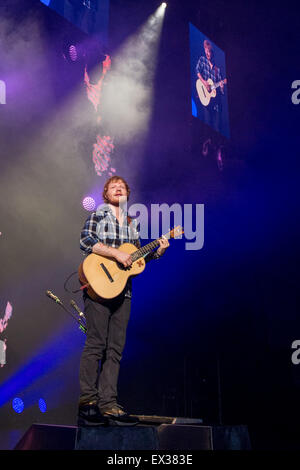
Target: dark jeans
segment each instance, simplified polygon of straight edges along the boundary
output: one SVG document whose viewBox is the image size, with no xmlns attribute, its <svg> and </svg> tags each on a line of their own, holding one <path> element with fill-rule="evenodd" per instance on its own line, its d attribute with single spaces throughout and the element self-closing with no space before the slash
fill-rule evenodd
<svg viewBox="0 0 300 470">
<path fill-rule="evenodd" d="M 210 105 L 206 107 L 204 107 L 204 122 L 209 125 L 215 130 L 219 132 L 220 132 L 220 112 L 215 109 L 214 110 L 215 105 Z"/>
<path fill-rule="evenodd" d="M 126 338 L 126 330 L 130 314 L 131 304 L 131 300 L 123 295 L 104 304 L 96 303 L 87 296 L 84 300 L 86 321 L 87 325 L 86 340 L 84 348 L 81 356 L 79 377 L 80 381 L 80 398 L 79 403 L 82 404 L 92 401 L 97 401 L 100 407 L 110 406 L 117 403 L 117 385 L 121 360 Z M 101 362 L 100 374 L 98 368 Z"/>
</svg>

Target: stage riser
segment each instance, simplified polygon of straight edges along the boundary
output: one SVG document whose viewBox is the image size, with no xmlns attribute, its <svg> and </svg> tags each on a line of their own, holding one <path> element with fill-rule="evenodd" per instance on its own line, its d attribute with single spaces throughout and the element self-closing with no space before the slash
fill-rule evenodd
<svg viewBox="0 0 300 470">
<path fill-rule="evenodd" d="M 151 426 L 125 427 L 117 427 L 113 426 L 106 428 L 78 428 L 76 437 L 75 448 L 77 450 L 155 450 L 159 449 L 159 443 L 156 428 Z"/>
<path fill-rule="evenodd" d="M 33 424 L 16 446 L 14 450 L 142 450 L 246 450 L 251 448 L 247 426 L 200 426 L 165 424 L 158 426 L 147 426 L 141 425 L 134 427 L 86 427 L 58 426 L 42 424 Z"/>
</svg>

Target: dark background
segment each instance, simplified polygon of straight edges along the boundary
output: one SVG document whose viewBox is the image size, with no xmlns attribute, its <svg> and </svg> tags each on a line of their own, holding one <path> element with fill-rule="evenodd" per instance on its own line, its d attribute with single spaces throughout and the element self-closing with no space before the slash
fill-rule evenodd
<svg viewBox="0 0 300 470">
<path fill-rule="evenodd" d="M 169 1 L 164 21 L 154 84 L 153 113 L 142 152 L 136 141 L 119 142 L 115 155 L 116 166 L 132 187 L 132 203 L 205 203 L 205 243 L 201 251 L 185 251 L 185 240 L 174 241 L 163 258 L 149 266 L 143 275 L 135 280 L 132 313 L 119 381 L 120 403 L 133 413 L 198 417 L 206 423 L 248 424 L 253 448 L 294 448 L 298 446 L 300 366 L 291 363 L 291 343 L 300 337 L 298 270 L 299 219 L 298 212 L 299 106 L 291 104 L 292 82 L 299 78 L 299 24 L 296 2 L 287 2 L 284 6 L 267 1 L 251 3 L 215 0 L 201 6 L 198 2 Z M 1 51 L 0 78 L 7 82 L 7 104 L 0 107 L 1 172 L 0 176 L 1 238 L 1 316 L 7 301 L 13 305 L 13 315 L 2 337 L 7 338 L 7 365 L 0 369 L 1 449 L 12 448 L 33 422 L 75 425 L 79 390 L 78 369 L 84 337 L 70 317 L 44 295 L 47 288 L 52 290 L 67 304 L 72 297 L 81 305 L 81 297 L 64 291 L 64 282 L 82 260 L 77 239 L 88 213 L 81 207 L 81 198 L 93 188 L 98 190 L 99 204 L 106 175 L 100 178 L 95 175 L 90 153 L 95 135 L 83 86 L 83 62 L 71 63 L 62 58 L 63 47 L 72 39 L 83 45 L 88 37 L 37 0 L 1 3 Z M 191 116 L 190 81 L 189 20 L 226 53 L 231 141 L 224 140 Z M 152 1 L 111 0 L 108 52 L 112 58 L 122 44 L 160 4 Z M 16 395 L 26 403 L 22 414 L 14 413 L 10 403 Z M 222 171 L 216 163 L 216 150 L 222 144 L 224 154 Z M 202 144 L 210 136 L 212 143 L 208 156 L 202 155 Z M 47 414 L 40 413 L 36 403 L 41 396 L 47 403 Z M 90 68 L 100 60 L 91 53 L 88 57 Z M 69 289 L 79 288 L 75 276 L 68 285 Z"/>
</svg>

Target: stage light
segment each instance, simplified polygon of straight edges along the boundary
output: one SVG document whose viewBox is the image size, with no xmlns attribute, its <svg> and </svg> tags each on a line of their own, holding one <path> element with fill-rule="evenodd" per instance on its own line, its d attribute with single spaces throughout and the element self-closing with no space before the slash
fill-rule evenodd
<svg viewBox="0 0 300 470">
<path fill-rule="evenodd" d="M 71 61 L 75 62 L 78 58 L 78 55 L 76 47 L 74 45 L 70 45 L 69 50 L 69 56 L 71 60 Z"/>
<path fill-rule="evenodd" d="M 39 408 L 42 413 L 45 413 L 47 411 L 47 407 L 46 403 L 44 399 L 40 398 L 38 404 L 39 404 Z"/>
<path fill-rule="evenodd" d="M 13 399 L 12 403 L 12 407 L 16 413 L 22 413 L 24 409 L 24 403 L 22 399 L 17 397 Z"/>
<path fill-rule="evenodd" d="M 126 40 L 113 58 L 113 67 L 107 76 L 103 90 L 101 106 L 106 125 L 115 141 L 124 144 L 130 143 L 134 152 L 141 153 L 140 145 L 144 144 L 153 110 L 155 75 L 157 68 L 160 43 L 165 10 L 161 5 L 148 17 L 144 24 Z M 132 142 L 138 143 L 132 146 Z"/>
<path fill-rule="evenodd" d="M 160 5 L 164 8 L 166 8 L 167 7 L 167 3 L 164 2 Z"/>
<path fill-rule="evenodd" d="M 85 197 L 82 202 L 83 207 L 88 211 L 91 211 L 95 209 L 96 205 L 95 200 L 91 197 Z"/>
<path fill-rule="evenodd" d="M 73 64 L 76 63 L 86 63 L 87 52 L 84 44 L 75 44 L 73 40 L 71 39 L 66 38 L 63 43 L 62 46 L 62 56 L 64 59 L 66 61 Z"/>
</svg>

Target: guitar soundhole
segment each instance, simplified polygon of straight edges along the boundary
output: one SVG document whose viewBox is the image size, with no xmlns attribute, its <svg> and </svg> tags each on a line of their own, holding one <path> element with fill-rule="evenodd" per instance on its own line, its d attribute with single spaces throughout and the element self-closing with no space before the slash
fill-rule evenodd
<svg viewBox="0 0 300 470">
<path fill-rule="evenodd" d="M 114 281 L 111 275 L 106 267 L 102 262 L 100 265 L 106 275 L 110 281 L 110 282 L 114 282 Z"/>
</svg>

